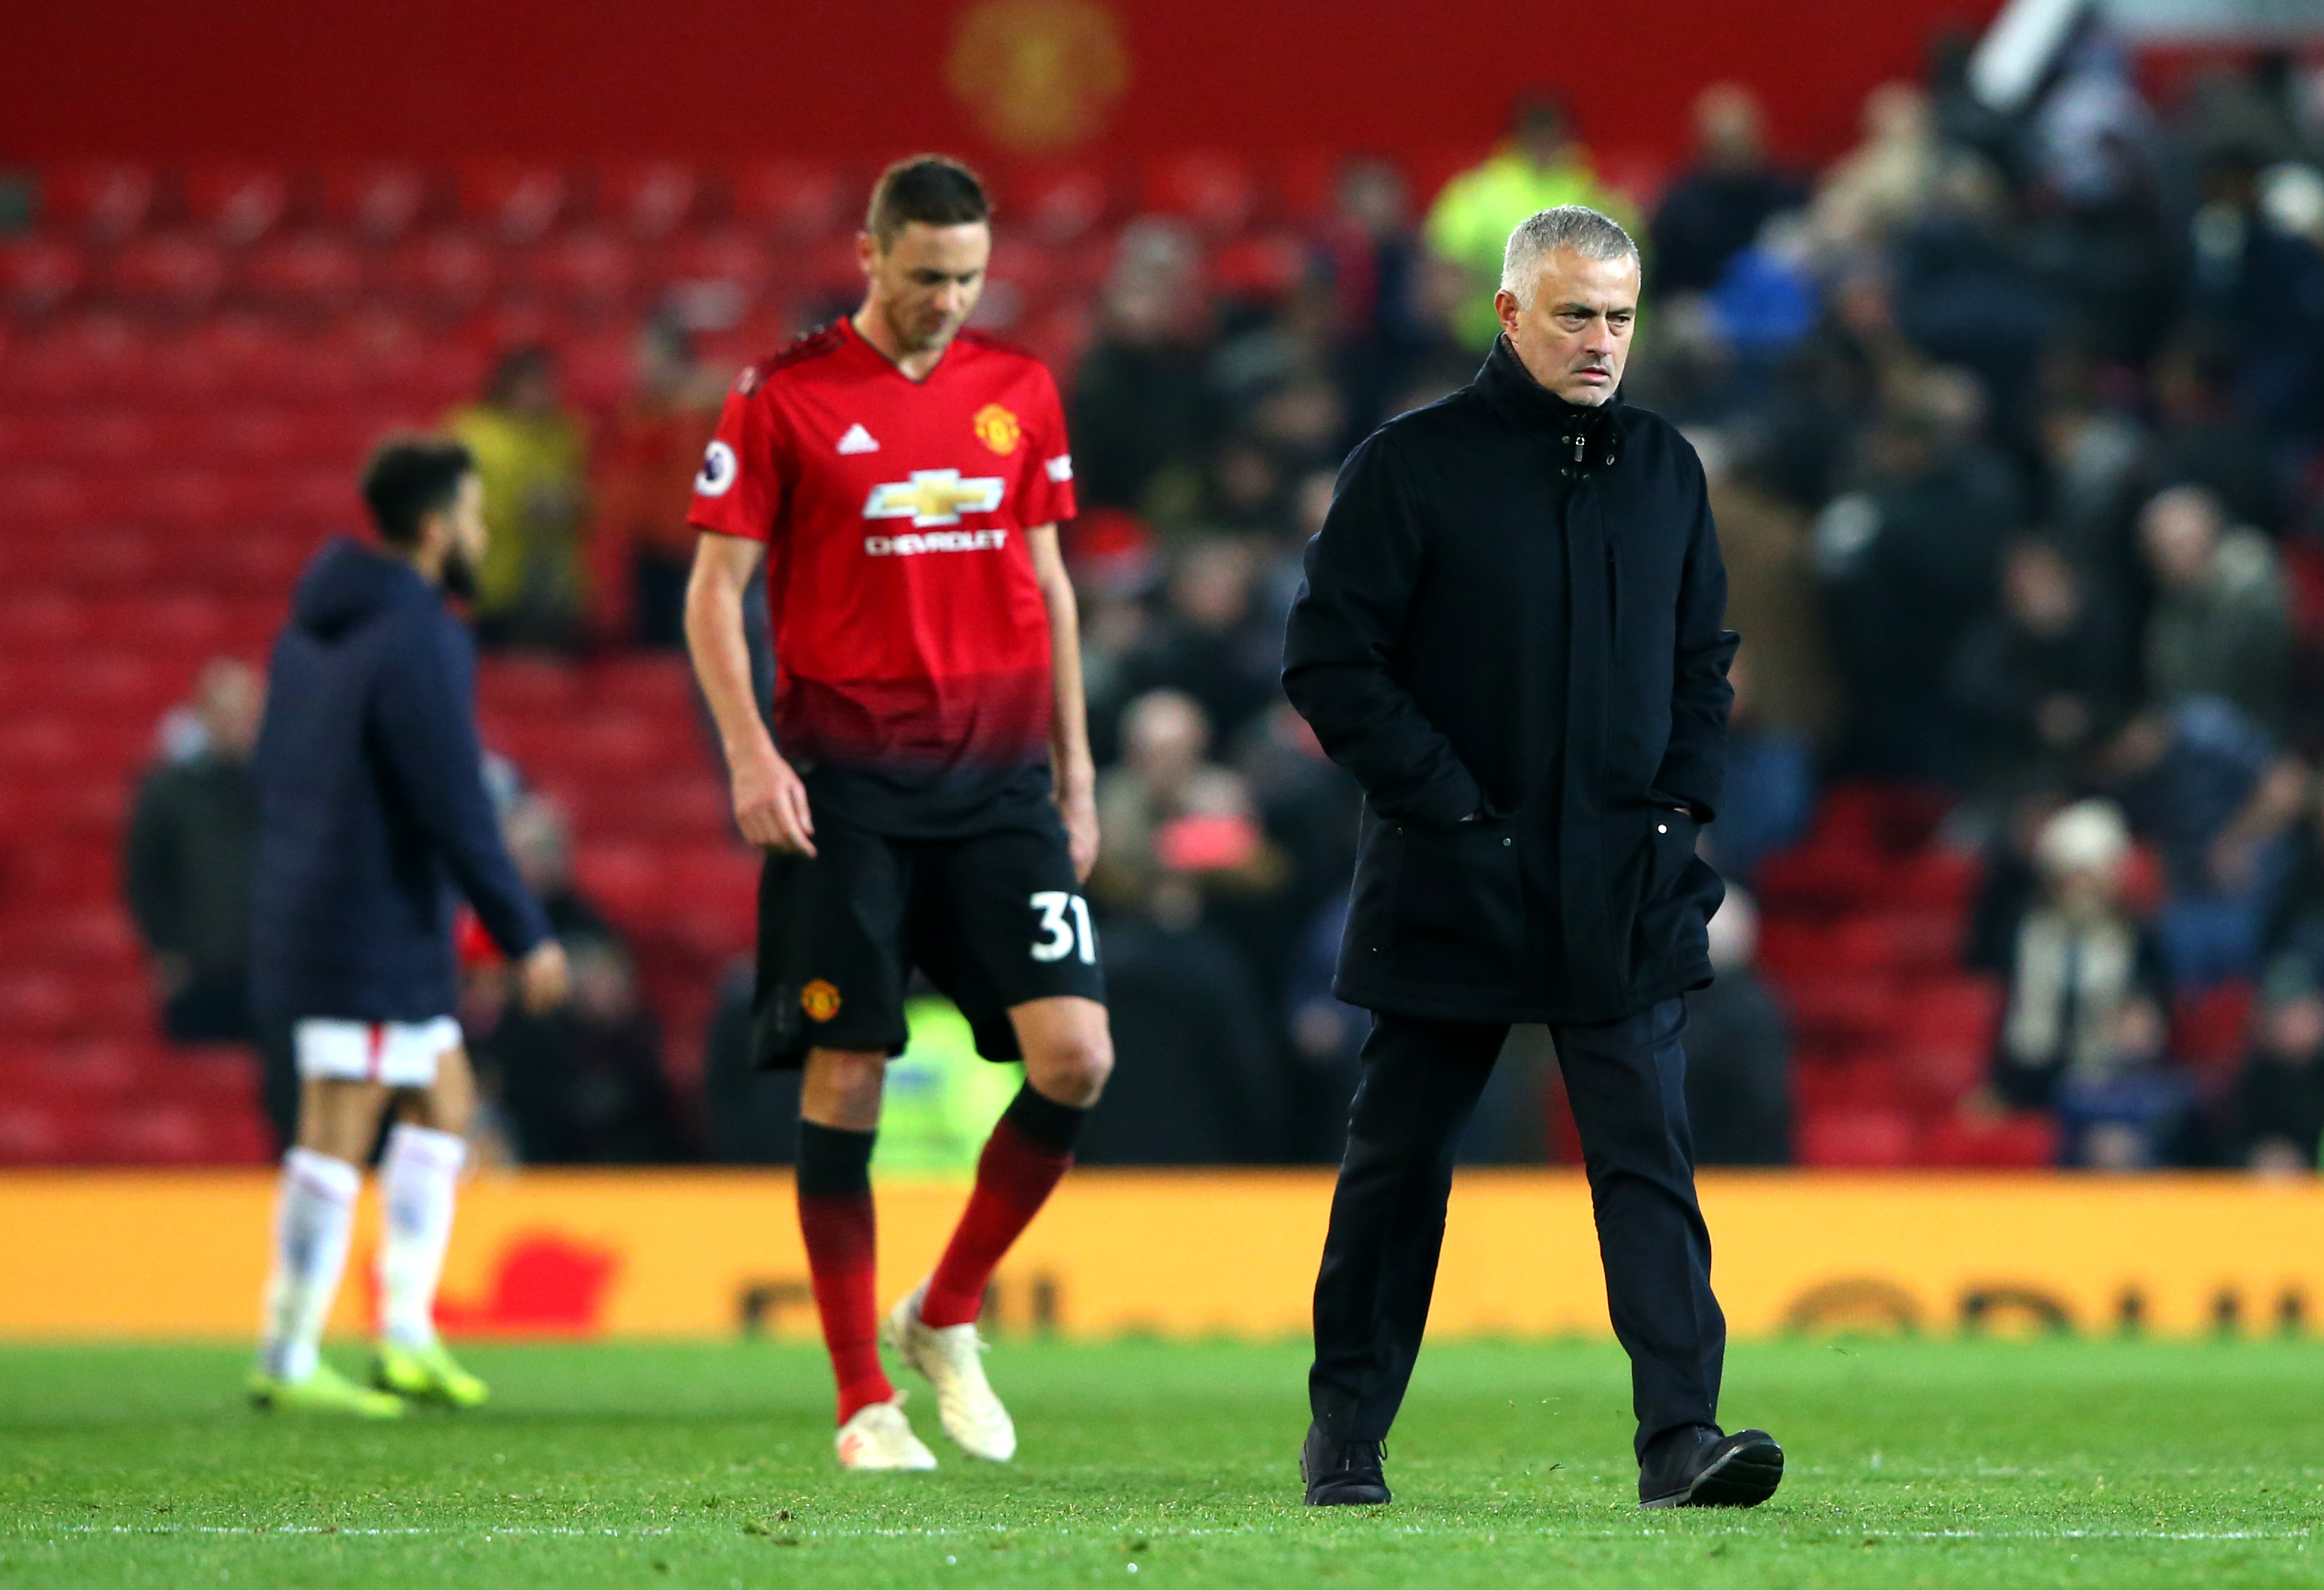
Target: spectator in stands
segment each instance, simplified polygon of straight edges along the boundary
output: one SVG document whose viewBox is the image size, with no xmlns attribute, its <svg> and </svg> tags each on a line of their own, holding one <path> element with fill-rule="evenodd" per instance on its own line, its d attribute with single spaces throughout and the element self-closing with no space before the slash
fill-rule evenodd
<svg viewBox="0 0 2324 1590">
<path fill-rule="evenodd" d="M 2000 607 L 1975 622 L 1952 666 L 1951 694 L 1972 740 L 1973 793 L 1981 801 L 1997 807 L 2028 791 L 2070 785 L 2094 749 L 2121 724 L 2132 699 L 2130 648 L 2120 632 L 2119 611 L 2090 600 L 2082 577 L 2054 543 L 2035 536 L 2013 542 L 2004 554 Z"/>
<path fill-rule="evenodd" d="M 1203 924 L 1203 891 L 1190 876 L 1167 866 L 1152 876 L 1151 895 L 1140 909 L 1110 918 L 1106 929 L 1107 991 L 1124 1093 L 1110 1096 L 1108 1108 L 1093 1114 L 1076 1147 L 1076 1162 L 1086 1164 L 1277 1163 L 1286 1157 L 1285 1074 L 1272 1017 L 1235 942 Z"/>
<path fill-rule="evenodd" d="M 1886 777 L 1954 781 L 1963 770 L 1962 734 L 1945 686 L 1961 638 L 1995 600 L 2002 547 L 2016 527 L 2019 508 L 2011 473 L 1977 437 L 1974 387 L 1956 375 L 1926 377 L 1908 386 L 1877 419 L 1866 438 L 1861 487 L 1828 505 L 1816 526 L 1818 550 L 1830 593 L 1837 656 L 1851 690 L 1846 757 L 1855 770 Z"/>
<path fill-rule="evenodd" d="M 1728 624 L 1745 638 L 1739 656 L 1748 655 L 1758 721 L 1821 744 L 1829 740 L 1839 721 L 1840 687 L 1836 676 L 1808 519 L 1796 502 L 1768 482 L 1763 459 L 1736 455 L 1737 448 L 1697 444 L 1710 483 L 1710 501 L 1729 577 Z"/>
<path fill-rule="evenodd" d="M 2298 956 L 2284 958 L 2271 969 L 2263 989 L 2255 1024 L 2255 1043 L 2236 1078 L 2234 1098 L 2236 1117 L 2235 1162 L 2264 1175 L 2286 1176 L 2311 1174 L 2317 1168 L 2320 1144 L 2324 1144 L 2324 994 L 2319 994 L 2312 963 Z"/>
<path fill-rule="evenodd" d="M 249 999 L 257 798 L 250 765 L 263 707 L 263 679 L 238 659 L 218 658 L 205 666 L 179 733 L 171 736 L 164 760 L 144 772 L 136 793 L 122 863 L 124 895 L 151 960 L 163 1035 L 175 1043 L 250 1043 L 258 1046 L 262 1102 L 279 1145 L 288 1146 L 295 1131 L 299 1086 L 289 1033 L 255 1021 Z"/>
<path fill-rule="evenodd" d="M 1763 112 L 1756 94 L 1741 84 L 1723 81 L 1705 87 L 1694 102 L 1695 160 L 1667 191 L 1653 219 L 1654 293 L 1707 292 L 1717 285 L 1730 262 L 1754 243 L 1770 216 L 1804 206 L 1810 190 L 1797 176 L 1776 168 L 1766 156 Z"/>
<path fill-rule="evenodd" d="M 1132 696 L 1160 687 L 1182 691 L 1202 706 L 1215 741 L 1227 744 L 1280 694 L 1274 658 L 1281 629 L 1255 622 L 1251 601 L 1258 550 L 1248 541 L 1221 537 L 1203 538 L 1185 547 L 1174 558 L 1167 592 L 1167 608 L 1138 649 L 1124 659 L 1122 684 Z"/>
<path fill-rule="evenodd" d="M 1707 1165 L 1780 1165 L 1792 1162 L 1789 1077 L 1792 1039 L 1788 1020 L 1755 969 L 1758 924 L 1757 906 L 1748 891 L 1731 885 L 1710 924 L 1710 954 L 1717 979 L 1709 988 L 1688 996 L 1688 1052 L 1685 1085 L 1696 1163 Z"/>
<path fill-rule="evenodd" d="M 1097 335 L 1076 371 L 1068 407 L 1078 497 L 1082 509 L 1120 508 L 1172 527 L 1192 515 L 1202 499 L 1201 464 L 1214 434 L 1213 405 L 1207 380 L 1202 305 L 1195 290 L 1196 257 L 1191 240 L 1167 223 L 1147 221 L 1126 230 L 1100 306 Z"/>
<path fill-rule="evenodd" d="M 2157 924 L 2176 982 L 2198 988 L 2253 971 L 2267 911 L 2292 859 L 2287 837 L 2306 804 L 2309 777 L 2301 762 L 2281 752 L 2266 734 L 2222 700 L 2200 697 L 2172 711 L 2153 711 L 2135 718 L 2105 750 L 2098 767 L 2141 835 L 2156 845 L 2168 893 Z"/>
<path fill-rule="evenodd" d="M 570 651 L 583 641 L 586 592 L 582 539 L 586 452 L 582 428 L 562 404 L 556 356 L 544 345 L 528 344 L 502 356 L 478 401 L 448 416 L 447 427 L 475 455 L 486 493 L 489 545 L 477 579 L 477 637 L 482 644 Z"/>
<path fill-rule="evenodd" d="M 143 774 L 127 832 L 122 878 L 128 904 L 147 948 L 161 1002 L 161 1030 L 174 1043 L 244 1042 L 253 1036 L 249 988 L 256 796 L 249 766 L 263 705 L 263 680 L 238 659 L 217 658 L 206 665 L 196 685 L 187 727 L 174 753 Z"/>
<path fill-rule="evenodd" d="M 2020 1108 L 2058 1108 L 2066 1132 L 2066 1163 L 2121 1170 L 2153 1163 L 2185 1105 L 2183 1090 L 2163 1071 L 2171 984 L 2158 941 L 2125 903 L 2124 884 L 2131 853 L 2131 833 L 2120 810 L 2109 802 L 2092 799 L 2064 808 L 2044 824 L 2034 850 L 2042 891 L 2015 932 L 1991 1090 L 2003 1104 Z"/>
<path fill-rule="evenodd" d="M 796 1162 L 800 1072 L 762 1069 L 756 1062 L 757 1020 L 754 1008 L 755 965 L 747 954 L 731 963 L 721 977 L 705 1042 L 702 1112 L 707 1158 L 713 1163 L 788 1165 Z"/>
<path fill-rule="evenodd" d="M 2281 532 L 2290 518 L 2291 484 L 2275 453 L 2242 418 L 2233 389 L 2234 374 L 2229 353 L 2219 335 L 2196 322 L 2185 327 L 2164 347 L 2153 363 L 2152 387 L 2160 426 L 2144 473 L 2158 487 L 2188 483 L 2209 488 L 2232 522 L 2254 526 L 2271 535 Z"/>
<path fill-rule="evenodd" d="M 1542 209 L 1566 205 L 1584 205 L 1615 218 L 1636 236 L 1639 231 L 1635 208 L 1623 195 L 1602 185 L 1594 172 L 1589 152 L 1572 135 L 1566 106 L 1554 94 L 1535 92 L 1520 97 L 1513 108 L 1508 140 L 1484 162 L 1454 177 L 1435 198 L 1424 225 L 1424 238 L 1437 259 L 1458 271 L 1462 289 L 1452 327 L 1460 343 L 1479 354 L 1490 348 L 1500 331 L 1494 303 L 1508 236 L 1517 225 Z"/>
<path fill-rule="evenodd" d="M 543 796 L 524 795 L 509 804 L 502 818 L 504 838 L 521 875 L 538 898 L 573 964 L 573 992 L 564 1008 L 531 1015 L 489 997 L 470 1014 L 483 1016 L 475 1054 L 522 1162 L 531 1163 L 660 1163 L 691 1157 L 662 1062 L 659 1025 L 639 997 L 632 954 L 615 929 L 576 887 L 571 870 L 569 828 L 559 808 Z"/>
<path fill-rule="evenodd" d="M 1729 681 L 1734 694 L 1729 714 L 1726 780 L 1718 823 L 1702 833 L 1703 852 L 1730 883 L 1747 883 L 1767 856 L 1793 843 L 1804 834 L 1813 813 L 1816 792 L 1812 746 L 1802 731 L 1763 720 L 1759 714 L 1761 694 L 1750 648 L 1746 642 L 1729 668 Z"/>
<path fill-rule="evenodd" d="M 2287 727 L 2292 640 L 2288 590 L 2273 550 L 2265 537 L 2249 528 L 2228 527 L 2219 500 L 2202 486 L 2168 488 L 2149 501 L 2140 516 L 2138 537 L 2157 593 L 2144 641 L 2148 684 L 2166 705 L 2208 696 L 2223 699 L 2264 729 L 2280 733 Z"/>
<path fill-rule="evenodd" d="M 1432 324 L 1423 288 L 1426 261 L 1410 216 L 1410 198 L 1403 176 L 1391 161 L 1358 156 L 1343 164 L 1335 185 L 1335 213 L 1321 230 L 1315 255 L 1329 289 L 1339 377 L 1347 395 L 1351 438 L 1368 433 L 1388 415 L 1393 397 L 1406 386 L 1443 341 L 1443 329 Z"/>
<path fill-rule="evenodd" d="M 1893 81 L 1873 89 L 1865 101 L 1862 142 L 1824 173 L 1817 189 L 1812 213 L 1817 231 L 1834 252 L 1876 247 L 1918 216 L 1928 201 L 1943 159 L 1926 93 L 1916 85 Z"/>
<path fill-rule="evenodd" d="M 617 621 L 641 646 L 673 649 L 683 645 L 683 604 L 696 537 L 685 519 L 691 485 L 717 421 L 723 382 L 698 362 L 686 331 L 669 320 L 648 321 L 639 335 L 636 386 L 616 414 L 597 451 L 589 549 L 601 591 L 627 593 L 631 610 Z"/>
<path fill-rule="evenodd" d="M 1150 905 L 1161 874 L 1172 870 L 1199 876 L 1207 887 L 1261 893 L 1280 886 L 1287 868 L 1282 857 L 1264 842 L 1250 790 L 1240 774 L 1206 759 L 1212 737 L 1207 715 L 1191 695 L 1158 689 L 1134 699 L 1122 716 L 1122 763 L 1100 773 L 1097 802 L 1106 844 L 1088 883 L 1093 898 L 1113 909 L 1134 913 Z M 1186 819 L 1195 823 L 1177 836 L 1207 850 L 1205 861 L 1173 860 L 1166 852 L 1166 829 Z"/>
</svg>

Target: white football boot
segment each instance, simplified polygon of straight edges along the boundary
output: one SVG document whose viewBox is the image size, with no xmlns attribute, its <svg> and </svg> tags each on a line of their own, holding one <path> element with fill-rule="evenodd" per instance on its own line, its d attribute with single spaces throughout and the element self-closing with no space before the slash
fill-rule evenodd
<svg viewBox="0 0 2324 1590">
<path fill-rule="evenodd" d="M 970 1456 L 994 1463 L 1008 1463 L 1015 1454 L 1018 1441 L 1010 1416 L 989 1384 L 980 1358 L 986 1348 L 973 1323 L 934 1328 L 920 1322 L 919 1309 L 927 1286 L 926 1281 L 891 1310 L 882 1328 L 882 1345 L 930 1383 L 936 1392 L 942 1428 Z"/>
<path fill-rule="evenodd" d="M 860 1410 L 836 1432 L 835 1448 L 843 1469 L 864 1472 L 921 1472 L 934 1470 L 938 1466 L 935 1455 L 915 1434 L 902 1411 L 903 1394 L 899 1392 L 892 1402 L 869 1404 Z"/>
</svg>

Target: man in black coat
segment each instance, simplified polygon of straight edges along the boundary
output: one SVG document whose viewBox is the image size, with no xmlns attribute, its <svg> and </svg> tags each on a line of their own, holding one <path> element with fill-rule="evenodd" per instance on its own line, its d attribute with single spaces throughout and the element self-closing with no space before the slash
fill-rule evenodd
<svg viewBox="0 0 2324 1590">
<path fill-rule="evenodd" d="M 380 536 L 376 546 L 334 539 L 306 570 L 271 660 L 268 698 L 254 760 L 258 813 L 252 998 L 261 1018 L 290 1025 L 301 1086 L 297 1143 L 284 1157 L 262 1347 L 249 1386 L 256 1406 L 377 1418 L 399 1415 L 406 1397 L 474 1407 L 486 1389 L 452 1360 L 437 1337 L 432 1313 L 475 1099 L 458 1022 L 453 904 L 463 895 L 516 970 L 522 1002 L 536 1010 L 561 1002 L 567 979 L 565 955 L 507 852 L 484 779 L 474 701 L 475 647 L 444 596 L 470 593 L 485 538 L 482 483 L 467 449 L 454 442 L 417 439 L 386 444 L 367 465 L 362 491 Z M 346 1381 L 318 1357 L 318 1340 L 345 1264 L 360 1175 L 390 1105 L 397 1110 L 380 1174 L 384 1228 L 378 1255 L 382 1332 L 372 1391 Z"/>
<path fill-rule="evenodd" d="M 1350 456 L 1289 621 L 1284 678 L 1291 700 L 1365 792 L 1360 852 L 1335 990 L 1374 1014 L 1317 1287 L 1311 1428 L 1302 1458 L 1310 1503 L 1387 1502 L 1379 1455 L 1420 1346 L 1441 1242 L 1454 1149 L 1512 1023 L 1550 1024 L 1585 1151 L 1615 1331 L 1632 1358 L 1643 1505 L 1755 1505 L 1780 1481 L 1782 1450 L 1760 1430 L 1724 1437 L 1715 1421 L 1725 1328 L 1709 1283 L 1709 1238 L 1696 1202 L 1683 1091 L 1683 995 L 1711 981 L 1705 927 L 1722 887 L 1694 845 L 1720 803 L 1734 635 L 1722 628 L 1726 580 L 1697 456 L 1672 425 L 1615 400 L 1637 301 L 1638 251 L 1617 223 L 1579 206 L 1538 213 L 1511 234 L 1498 304 L 1504 332 L 1475 381 L 1444 400 L 1392 420 Z"/>
</svg>

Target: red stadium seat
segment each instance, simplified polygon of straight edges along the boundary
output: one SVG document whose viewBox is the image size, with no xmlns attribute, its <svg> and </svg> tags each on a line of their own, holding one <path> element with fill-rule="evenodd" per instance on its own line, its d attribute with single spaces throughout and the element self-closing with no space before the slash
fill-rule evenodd
<svg viewBox="0 0 2324 1590">
<path fill-rule="evenodd" d="M 2001 988 L 1989 979 L 1958 976 L 1921 983 L 1903 1002 L 1897 1016 L 1900 1033 L 1910 1042 L 1989 1050 L 1996 1038 L 2004 997 Z"/>
<path fill-rule="evenodd" d="M 1250 164 L 1240 155 L 1222 151 L 1194 151 L 1161 158 L 1149 168 L 1144 189 L 1144 206 L 1149 211 L 1186 220 L 1213 236 L 1233 236 L 1252 222 L 1259 213 L 1262 198 L 1259 184 Z"/>
<path fill-rule="evenodd" d="M 109 281 L 115 294 L 134 306 L 183 314 L 196 313 L 212 307 L 224 293 L 231 272 L 227 255 L 220 245 L 197 234 L 180 233 L 141 237 L 127 244 L 114 259 Z"/>
<path fill-rule="evenodd" d="M 701 194 L 700 176 L 689 166 L 676 161 L 643 161 L 615 163 L 600 170 L 597 186 L 597 207 L 601 217 L 629 237 L 646 242 L 663 240 L 687 223 L 694 212 Z"/>
<path fill-rule="evenodd" d="M 335 166 L 325 172 L 322 198 L 324 218 L 374 242 L 391 242 L 401 237 L 426 211 L 431 196 L 428 175 L 414 165 L 389 162 Z"/>
<path fill-rule="evenodd" d="M 722 227 L 675 240 L 664 261 L 664 274 L 678 291 L 698 294 L 713 290 L 724 290 L 732 300 L 724 307 L 727 313 L 738 317 L 774 287 L 781 266 L 777 251 L 756 233 L 734 227 Z"/>
<path fill-rule="evenodd" d="M 567 213 L 573 195 L 565 173 L 555 167 L 533 162 L 489 159 L 463 161 L 456 178 L 461 215 L 505 243 L 530 243 L 546 234 Z"/>
<path fill-rule="evenodd" d="M 277 169 L 239 163 L 198 165 L 188 170 L 184 179 L 184 198 L 189 216 L 195 225 L 220 242 L 232 246 L 247 246 L 270 232 L 282 220 L 290 204 L 291 186 L 288 174 Z"/>
<path fill-rule="evenodd" d="M 77 244 L 60 235 L 34 235 L 0 241 L 0 307 L 26 318 L 52 314 L 85 288 L 92 275 L 88 253 Z"/>
<path fill-rule="evenodd" d="M 635 290 L 639 271 L 632 246 L 616 235 L 597 229 L 567 234 L 545 240 L 526 253 L 516 273 L 519 285 L 566 307 L 587 314 L 604 314 L 622 307 Z"/>
<path fill-rule="evenodd" d="M 481 303 L 493 289 L 500 276 L 498 253 L 478 239 L 460 231 L 438 231 L 405 239 L 392 251 L 384 266 L 383 285 L 388 292 L 424 311 L 440 315 L 464 314 Z"/>
<path fill-rule="evenodd" d="M 650 713 L 687 713 L 693 711 L 697 701 L 690 668 L 681 657 L 641 655 L 623 657 L 609 657 L 591 666 L 584 686 L 591 700 L 607 706 L 619 706 Z"/>
<path fill-rule="evenodd" d="M 1886 1109 L 1836 1108 L 1808 1113 L 1796 1128 L 1797 1160 L 1803 1164 L 1824 1168 L 1894 1168 L 1912 1163 L 1918 1138 L 1912 1120 L 1901 1111 Z"/>
<path fill-rule="evenodd" d="M 545 715 L 563 716 L 574 711 L 584 691 L 581 669 L 551 657 L 504 657 L 486 659 L 479 671 L 479 699 L 481 710 L 493 721 L 506 715 L 536 717 Z"/>
<path fill-rule="evenodd" d="M 1236 240 L 1220 248 L 1211 259 L 1211 278 L 1215 290 L 1229 296 L 1247 300 L 1268 301 L 1282 299 L 1299 285 L 1308 267 L 1309 253 L 1303 240 L 1289 233 L 1277 233 Z"/>
<path fill-rule="evenodd" d="M 1800 977 L 1784 985 L 1784 990 L 1801 1041 L 1838 1045 L 1853 1045 L 1886 1041 L 1893 1030 L 1899 1003 L 1895 985 L 1881 976 L 1861 972 L 1832 973 L 1828 970 L 1814 977 Z"/>
<path fill-rule="evenodd" d="M 2046 1115 L 2015 1114 L 1992 1122 L 1951 1113 L 1932 1123 L 1922 1147 L 1926 1163 L 1939 1166 L 2033 1169 L 2054 1165 L 2059 1159 L 2056 1125 Z"/>
<path fill-rule="evenodd" d="M 67 1112 L 53 1106 L 9 1097 L 0 1097 L 0 1164 L 48 1165 L 71 1163 L 78 1158 L 77 1140 Z"/>
<path fill-rule="evenodd" d="M 1010 221 L 1010 230 L 1052 246 L 1074 243 L 1090 235 L 1115 216 L 1115 197 L 1106 171 L 1088 164 L 1028 164 L 1013 170 L 1000 183 L 1000 200 Z"/>
<path fill-rule="evenodd" d="M 121 162 L 88 162 L 49 167 L 42 175 L 42 217 L 109 241 L 125 238 L 143 225 L 154 207 L 160 186 L 155 172 L 148 167 Z"/>
<path fill-rule="evenodd" d="M 1825 942 L 1831 964 L 1880 970 L 1920 972 L 1947 970 L 1958 964 L 1961 924 L 1947 914 L 1886 911 L 1851 917 L 1836 924 Z"/>
<path fill-rule="evenodd" d="M 739 219 L 770 230 L 776 236 L 793 244 L 817 242 L 833 235 L 859 198 L 845 174 L 836 165 L 805 160 L 782 160 L 760 162 L 737 172 L 734 181 L 734 210 Z"/>
<path fill-rule="evenodd" d="M 326 233 L 305 233 L 272 239 L 253 250 L 243 269 L 243 290 L 249 301 L 259 308 L 309 314 L 329 314 L 358 300 L 366 287 L 366 266 L 363 252 L 343 238 Z"/>
</svg>

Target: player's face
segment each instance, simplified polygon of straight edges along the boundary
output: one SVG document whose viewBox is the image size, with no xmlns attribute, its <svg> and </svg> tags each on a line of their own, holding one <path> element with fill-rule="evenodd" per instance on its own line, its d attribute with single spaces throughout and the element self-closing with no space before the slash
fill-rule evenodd
<svg viewBox="0 0 2324 1590">
<path fill-rule="evenodd" d="M 442 520 L 447 539 L 441 575 L 445 587 L 456 596 L 473 596 L 477 571 L 481 568 L 487 543 L 484 484 L 480 475 L 472 472 L 462 478 L 450 508 Z"/>
<path fill-rule="evenodd" d="M 1545 260 L 1530 303 L 1523 306 L 1508 292 L 1497 294 L 1497 308 L 1514 352 L 1538 382 L 1565 401 L 1584 407 L 1603 404 L 1621 380 L 1636 318 L 1641 276 L 1636 259 L 1592 260 L 1569 250 L 1557 250 Z"/>
<path fill-rule="evenodd" d="M 868 234 L 859 240 L 859 253 L 869 283 L 871 303 L 905 354 L 942 349 L 962 327 L 981 297 L 991 248 L 990 226 L 980 222 L 947 226 L 908 222 L 884 250 Z"/>
</svg>

